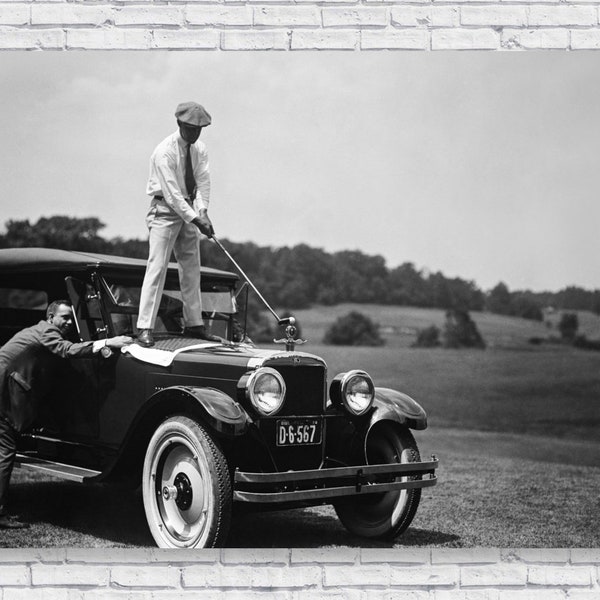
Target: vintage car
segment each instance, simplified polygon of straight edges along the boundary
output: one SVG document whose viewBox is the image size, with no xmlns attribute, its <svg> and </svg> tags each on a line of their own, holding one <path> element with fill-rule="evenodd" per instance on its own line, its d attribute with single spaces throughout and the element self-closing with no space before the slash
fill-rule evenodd
<svg viewBox="0 0 600 600">
<path fill-rule="evenodd" d="M 141 488 L 148 527 L 158 547 L 213 547 L 225 544 L 234 506 L 279 509 L 331 503 L 344 526 L 356 535 L 377 538 L 394 538 L 409 526 L 417 510 L 422 488 L 436 484 L 437 458 L 422 462 L 411 430 L 427 428 L 427 416 L 419 404 L 403 393 L 375 386 L 369 374 L 354 367 L 327 380 L 327 366 L 320 357 L 296 350 L 294 318 L 280 319 L 285 328 L 284 345 L 259 350 L 244 334 L 244 315 L 239 313 L 237 298 L 239 277 L 235 273 L 206 268 L 202 269 L 202 290 L 206 327 L 223 341 L 211 343 L 182 336 L 182 304 L 176 264 L 169 268 L 155 332 L 156 345 L 145 349 L 135 343 L 109 355 L 57 361 L 56 386 L 32 429 L 21 436 L 16 465 L 83 482 L 122 482 Z M 65 298 L 71 300 L 76 318 L 75 340 L 95 340 L 122 334 L 135 336 L 140 288 L 145 268 L 144 260 L 44 248 L 0 249 L 0 345 L 18 331 L 43 319 L 49 301 Z"/>
</svg>

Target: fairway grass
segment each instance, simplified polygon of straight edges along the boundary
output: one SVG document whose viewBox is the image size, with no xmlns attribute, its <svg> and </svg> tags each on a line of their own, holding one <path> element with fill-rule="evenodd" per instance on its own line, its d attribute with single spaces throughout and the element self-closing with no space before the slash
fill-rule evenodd
<svg viewBox="0 0 600 600">
<path fill-rule="evenodd" d="M 356 368 L 364 369 L 372 376 L 377 386 L 394 388 L 407 393 L 423 405 L 428 414 L 430 424 L 435 426 L 497 432 L 530 434 L 598 442 L 600 427 L 600 352 L 587 351 L 555 343 L 532 345 L 527 341 L 532 337 L 548 336 L 548 327 L 543 323 L 486 313 L 471 313 L 488 344 L 487 350 L 410 348 L 416 329 L 435 323 L 442 326 L 444 311 L 432 309 L 367 305 L 340 305 L 333 307 L 317 307 L 297 313 L 303 337 L 309 339 L 309 343 L 297 349 L 322 356 L 328 364 L 330 378 L 337 373 Z M 382 326 L 386 343 L 383 347 L 326 346 L 320 343 L 324 332 L 339 316 L 352 310 L 360 310 Z M 600 317 L 587 313 L 585 322 L 590 332 L 600 321 Z"/>
<path fill-rule="evenodd" d="M 600 353 L 561 348 L 517 350 L 489 349 L 484 351 L 470 350 L 314 347 L 310 349 L 327 360 L 331 375 L 354 368 L 362 368 L 372 376 L 377 386 L 397 389 L 410 395 L 425 408 L 431 425 L 486 431 L 527 433 L 593 441 L 599 440 L 600 422 Z"/>
<path fill-rule="evenodd" d="M 371 540 L 354 536 L 346 531 L 329 505 L 294 510 L 234 515 L 228 547 L 428 547 L 560 548 L 600 546 L 600 522 L 596 517 L 600 495 L 600 467 L 593 465 L 598 447 L 584 442 L 515 434 L 484 433 L 454 429 L 433 428 L 414 433 L 424 459 L 434 451 L 440 459 L 437 486 L 425 488 L 413 525 L 394 541 Z M 12 497 L 23 519 L 31 524 L 31 529 L 3 532 L 0 547 L 152 547 L 153 543 L 145 522 L 140 494 L 98 485 L 88 487 L 47 477 L 32 476 L 16 471 Z"/>
<path fill-rule="evenodd" d="M 443 322 L 443 311 L 410 308 L 343 305 L 298 311 L 303 336 L 311 342 L 297 349 L 321 356 L 328 362 L 329 380 L 337 373 L 358 367 L 369 372 L 378 386 L 399 389 L 416 399 L 428 412 L 429 428 L 414 434 L 424 459 L 435 453 L 440 461 L 437 486 L 425 489 L 416 518 L 408 531 L 393 542 L 355 538 L 344 529 L 330 506 L 260 514 L 235 514 L 228 543 L 229 547 L 401 547 L 405 546 L 530 548 L 600 547 L 600 375 L 600 354 L 555 344 L 530 345 L 528 338 L 548 335 L 545 324 L 498 316 L 472 313 L 489 345 L 486 350 L 410 349 L 416 328 Z M 146 526 L 140 495 L 103 486 L 86 487 L 16 471 L 11 498 L 31 529 L 5 532 L 0 540 L 1 547 L 128 547 L 153 545 Z M 385 328 L 386 346 L 374 348 L 324 346 L 320 342 L 326 328 L 339 316 L 354 309 L 367 313 Z M 586 326 L 592 332 L 599 319 L 587 314 Z"/>
</svg>

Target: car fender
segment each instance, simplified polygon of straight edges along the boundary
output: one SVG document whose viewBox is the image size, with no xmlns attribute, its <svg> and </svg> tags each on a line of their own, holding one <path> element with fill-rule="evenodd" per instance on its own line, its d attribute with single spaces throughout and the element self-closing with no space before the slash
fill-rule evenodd
<svg viewBox="0 0 600 600">
<path fill-rule="evenodd" d="M 384 420 L 392 421 L 411 429 L 422 430 L 427 428 L 427 416 L 425 411 L 416 401 L 406 394 L 392 389 L 375 387 L 375 398 L 373 404 L 373 410 L 370 416 L 370 420 L 367 431 L 370 431 L 375 424 Z"/>
<path fill-rule="evenodd" d="M 410 396 L 392 389 L 375 387 L 375 396 L 371 410 L 363 416 L 354 418 L 348 421 L 346 413 L 332 406 L 330 410 L 332 415 L 346 416 L 341 419 L 332 419 L 329 428 L 333 428 L 333 439 L 328 439 L 327 451 L 328 455 L 342 463 L 354 464 L 358 461 L 365 460 L 367 443 L 370 435 L 377 435 L 377 425 L 386 422 L 395 424 L 396 426 L 419 430 L 427 428 L 427 417 L 423 408 Z"/>
<path fill-rule="evenodd" d="M 251 418 L 237 402 L 222 391 L 212 388 L 203 388 L 187 386 L 172 386 L 157 391 L 143 405 L 130 426 L 115 458 L 95 480 L 124 479 L 131 479 L 130 473 L 143 464 L 145 450 L 149 439 L 156 428 L 165 418 L 177 414 L 186 415 L 196 419 L 205 425 L 219 437 L 231 438 L 243 435 L 252 424 Z"/>
<path fill-rule="evenodd" d="M 237 401 L 218 389 L 208 387 L 204 388 L 188 386 L 171 386 L 162 389 L 153 394 L 144 405 L 136 421 L 143 421 L 154 414 L 154 421 L 161 415 L 169 415 L 177 413 L 194 415 L 194 413 L 209 427 L 219 434 L 234 437 L 244 434 L 252 422 L 249 416 Z"/>
<path fill-rule="evenodd" d="M 149 400 L 149 405 L 166 400 L 170 406 L 172 397 L 188 396 L 194 400 L 201 412 L 206 424 L 221 434 L 235 436 L 244 434 L 252 422 L 250 417 L 238 402 L 220 390 L 209 387 L 205 388 L 185 386 L 174 386 L 158 391 Z"/>
</svg>

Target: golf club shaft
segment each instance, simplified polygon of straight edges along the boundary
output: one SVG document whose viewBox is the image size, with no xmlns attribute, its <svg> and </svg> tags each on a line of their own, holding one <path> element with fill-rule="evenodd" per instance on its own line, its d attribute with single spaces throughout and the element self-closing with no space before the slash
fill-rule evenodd
<svg viewBox="0 0 600 600">
<path fill-rule="evenodd" d="M 256 293 L 269 311 L 270 311 L 279 323 L 281 320 L 280 318 L 265 299 L 243 270 L 237 263 L 231 255 L 218 239 L 213 234 L 212 238 L 217 245 L 226 255 L 233 264 Z"/>
</svg>

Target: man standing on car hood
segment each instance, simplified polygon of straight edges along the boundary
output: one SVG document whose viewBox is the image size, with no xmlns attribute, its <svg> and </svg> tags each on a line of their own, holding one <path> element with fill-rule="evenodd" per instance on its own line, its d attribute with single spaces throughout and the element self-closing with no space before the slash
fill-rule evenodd
<svg viewBox="0 0 600 600">
<path fill-rule="evenodd" d="M 199 139 L 202 129 L 211 124 L 211 117 L 201 105 L 194 102 L 186 102 L 178 105 L 175 114 L 179 129 L 159 144 L 151 156 L 147 193 L 152 199 L 146 222 L 149 229 L 149 256 L 142 288 L 137 326 L 139 332 L 137 341 L 140 345 L 148 347 L 154 345 L 153 333 L 164 285 L 170 256 L 173 250 L 177 261 L 183 302 L 184 335 L 212 341 L 220 340 L 207 333 L 202 318 L 202 305 L 200 289 L 200 262 L 199 231 L 210 238 L 215 233 L 207 213 L 210 196 L 210 180 L 208 156 L 205 144 Z"/>
<path fill-rule="evenodd" d="M 107 356 L 112 353 L 109 349 L 117 349 L 134 342 L 128 335 L 88 342 L 74 343 L 64 338 L 70 333 L 73 323 L 73 313 L 69 302 L 65 300 L 56 300 L 49 305 L 46 312 L 46 320 L 18 332 L 0 348 L 0 529 L 19 528 L 28 526 L 7 516 L 6 509 L 7 494 L 15 458 L 17 442 L 20 434 L 34 423 L 41 403 L 45 400 L 52 389 L 55 379 L 57 359 L 87 357 L 100 353 Z"/>
</svg>

